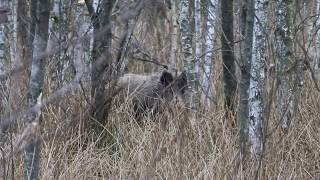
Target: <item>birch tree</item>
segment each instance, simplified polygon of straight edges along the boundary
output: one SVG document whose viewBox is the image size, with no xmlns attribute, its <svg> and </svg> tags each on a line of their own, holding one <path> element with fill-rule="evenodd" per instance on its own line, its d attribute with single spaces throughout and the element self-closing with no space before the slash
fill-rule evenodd
<svg viewBox="0 0 320 180">
<path fill-rule="evenodd" d="M 281 122 L 283 129 L 288 127 L 293 116 L 293 102 L 294 96 L 293 87 L 294 81 L 295 59 L 293 55 L 293 14 L 293 0 L 280 0 L 276 2 L 276 27 L 277 25 L 276 34 L 276 48 L 277 70 L 277 104 L 278 116 Z"/>
<path fill-rule="evenodd" d="M 7 0 L 5 0 L 0 2 L 0 109 L 0 113 L 4 112 L 2 110 L 4 104 L 3 99 L 5 97 L 4 94 L 5 89 L 6 89 L 5 80 L 6 79 L 2 78 L 1 77 L 3 77 L 5 73 L 6 50 L 6 46 L 5 43 L 6 43 L 5 26 L 8 20 L 7 15 L 7 14 L 9 11 L 9 1 Z M 1 141 L 1 133 L 0 135 L 0 143 Z"/>
<path fill-rule="evenodd" d="M 5 73 L 5 43 L 4 24 L 3 22 L 0 22 L 0 76 L 3 76 Z M 3 81 L 4 83 L 4 79 L 0 78 L 0 91 L 2 91 L 2 89 L 4 86 Z M 4 15 L 2 14 L 0 14 L 1 17 L 0 18 L 3 18 Z"/>
<path fill-rule="evenodd" d="M 4 25 L 2 22 L 0 25 L 0 76 L 3 76 L 5 73 L 5 48 L 4 50 L 5 44 L 5 38 L 4 29 Z M 4 86 L 4 79 L 0 78 L 0 91 L 2 91 L 2 89 Z"/>
<path fill-rule="evenodd" d="M 33 44 L 33 58 L 31 66 L 31 72 L 29 85 L 28 96 L 28 103 L 29 107 L 33 107 L 36 103 L 39 97 L 42 93 L 43 84 L 44 80 L 45 64 L 45 58 L 41 57 L 43 54 L 43 52 L 46 52 L 48 36 L 48 29 L 50 9 L 50 0 L 42 0 L 37 2 L 37 20 L 36 25 L 35 36 Z M 24 163 L 24 179 L 38 179 L 39 164 L 40 158 L 40 145 L 39 147 L 40 140 L 36 137 L 32 139 L 30 144 L 28 144 L 25 150 Z M 32 119 L 27 123 L 34 123 L 36 118 L 37 114 L 34 113 Z"/>
<path fill-rule="evenodd" d="M 199 64 L 201 53 L 202 55 L 201 48 L 201 9 L 200 0 L 194 0 L 195 6 L 194 16 L 195 28 L 195 61 L 194 66 L 195 72 L 197 72 L 198 74 L 199 68 Z"/>
<path fill-rule="evenodd" d="M 5 31 L 5 25 L 7 22 L 8 21 L 7 14 L 9 11 L 9 4 L 8 0 L 6 0 L 0 2 L 0 76 L 3 75 L 4 75 L 5 71 L 5 42 L 6 38 Z M 3 79 L 0 79 L 0 87 L 2 90 L 2 85 Z"/>
<path fill-rule="evenodd" d="M 189 101 L 188 105 L 192 110 L 195 110 L 197 106 L 198 91 L 197 86 L 197 75 L 196 66 L 193 55 L 192 50 L 192 37 L 191 28 L 189 20 L 189 0 L 181 0 L 180 8 L 181 8 L 179 17 L 180 23 L 181 44 L 183 57 L 184 61 L 184 69 L 186 70 L 187 74 L 188 84 L 188 88 L 190 92 Z M 192 117 L 191 121 L 193 125 L 195 124 L 196 116 L 196 112 L 194 111 L 192 113 Z"/>
<path fill-rule="evenodd" d="M 169 59 L 170 67 L 175 68 L 176 68 L 176 64 L 177 48 L 178 46 L 177 41 L 178 31 L 177 14 L 178 16 L 177 1 L 175 0 L 171 0 L 171 29 L 171 36 L 170 38 L 171 42 L 170 55 Z"/>
<path fill-rule="evenodd" d="M 211 79 L 212 69 L 214 69 L 214 56 L 213 51 L 215 46 L 214 45 L 214 40 L 215 28 L 214 28 L 216 21 L 216 12 L 217 0 L 211 0 L 209 4 L 208 10 L 207 21 L 207 31 L 205 43 L 206 45 L 205 58 L 203 66 L 202 90 L 203 92 L 202 97 L 204 104 L 209 106 L 210 108 L 211 103 L 211 99 L 210 101 L 211 95 L 210 86 L 209 86 Z"/>
<path fill-rule="evenodd" d="M 316 63 L 317 65 L 317 59 L 316 50 L 317 52 L 316 45 L 316 34 L 318 30 L 317 21 L 317 1 L 319 0 L 312 0 L 308 1 L 302 1 L 296 2 L 296 9 L 299 13 L 300 18 L 302 19 L 303 23 L 299 24 L 298 24 L 297 20 L 296 23 L 298 26 L 302 25 L 301 29 L 299 31 L 302 29 L 303 35 L 303 36 L 298 35 L 294 38 L 298 40 L 298 41 L 304 43 L 304 47 L 310 54 L 313 59 L 313 68 L 317 68 Z M 303 12 L 300 11 L 303 10 Z M 306 39 L 307 41 L 304 40 Z"/>
<path fill-rule="evenodd" d="M 242 160 L 244 160 L 246 149 L 246 145 L 248 133 L 248 117 L 249 113 L 248 102 L 249 96 L 250 74 L 252 54 L 253 29 L 254 13 L 254 0 L 248 0 L 243 2 L 241 9 L 240 28 L 244 38 L 242 43 L 240 67 L 241 76 L 239 88 L 239 95 L 240 95 L 237 119 L 239 127 L 239 137 L 240 149 Z"/>
<path fill-rule="evenodd" d="M 265 0 L 256 0 L 255 5 L 256 19 L 255 17 L 254 24 L 253 46 L 252 55 L 250 84 L 249 99 L 249 135 L 251 143 L 251 150 L 252 154 L 257 156 L 261 155 L 262 150 L 263 146 L 263 127 L 264 123 L 263 110 L 264 103 L 263 98 L 264 76 L 264 72 L 266 57 L 266 40 L 264 32 L 267 18 L 266 11 L 267 7 Z"/>
<path fill-rule="evenodd" d="M 81 42 L 81 37 L 85 36 L 86 31 L 88 27 L 87 23 L 85 21 L 84 17 L 85 17 L 82 10 L 84 9 L 84 3 L 80 2 L 77 2 L 77 6 L 75 10 L 75 20 L 73 27 L 78 30 L 77 31 L 75 37 L 77 40 L 75 44 L 73 56 L 73 63 L 75 67 L 77 77 L 74 79 L 79 80 L 80 80 L 83 72 L 85 71 L 84 61 L 83 61 L 85 53 L 84 49 L 84 45 L 82 41 Z"/>
<path fill-rule="evenodd" d="M 11 1 L 10 3 L 10 7 L 12 14 L 13 15 L 9 16 L 8 15 L 9 31 L 8 35 L 11 37 L 10 40 L 10 60 L 14 63 L 12 64 L 16 64 L 16 46 L 17 36 L 16 38 L 17 30 L 17 10 L 16 6 L 17 2 L 15 1 Z"/>
<path fill-rule="evenodd" d="M 221 12 L 222 30 L 222 34 L 221 38 L 222 48 L 223 70 L 224 87 L 225 101 L 226 108 L 232 111 L 233 111 L 234 107 L 233 107 L 236 89 L 237 87 L 237 83 L 235 73 L 234 49 L 234 45 L 233 24 L 233 0 L 224 0 L 222 1 L 221 2 Z"/>
</svg>

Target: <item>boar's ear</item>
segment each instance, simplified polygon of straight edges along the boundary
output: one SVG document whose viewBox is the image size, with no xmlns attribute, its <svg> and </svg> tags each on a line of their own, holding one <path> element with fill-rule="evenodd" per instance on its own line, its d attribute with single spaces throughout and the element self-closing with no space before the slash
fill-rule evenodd
<svg viewBox="0 0 320 180">
<path fill-rule="evenodd" d="M 160 78 L 160 83 L 164 85 L 164 86 L 168 86 L 173 80 L 173 78 L 172 74 L 166 71 L 163 71 Z"/>
</svg>

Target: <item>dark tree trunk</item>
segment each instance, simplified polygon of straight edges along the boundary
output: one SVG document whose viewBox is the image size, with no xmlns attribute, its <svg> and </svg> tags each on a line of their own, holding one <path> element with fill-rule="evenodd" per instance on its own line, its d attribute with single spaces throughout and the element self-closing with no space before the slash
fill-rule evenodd
<svg viewBox="0 0 320 180">
<path fill-rule="evenodd" d="M 17 66 L 22 66 L 20 65 L 26 64 L 27 59 L 27 51 L 28 45 L 27 47 L 28 30 L 27 7 L 27 1 L 25 0 L 18 0 L 17 3 L 17 55 L 16 60 Z"/>
<path fill-rule="evenodd" d="M 102 0 L 99 13 L 94 12 L 94 9 L 92 5 L 92 0 L 86 0 L 86 4 L 91 17 L 92 22 L 94 27 L 94 35 L 92 55 L 91 83 L 91 96 L 94 101 L 93 108 L 93 118 L 95 118 L 93 125 L 98 136 L 103 130 L 102 124 L 103 126 L 107 117 L 107 110 L 105 105 L 105 100 L 106 94 L 105 90 L 106 80 L 106 70 L 109 76 L 111 73 L 108 67 L 111 62 L 111 48 L 112 32 L 111 16 L 114 0 Z M 103 35 L 100 33 L 103 32 Z"/>
<path fill-rule="evenodd" d="M 29 25 L 28 39 L 27 46 L 29 47 L 26 55 L 27 61 L 28 62 L 30 63 L 32 61 L 33 51 L 32 47 L 35 33 L 35 26 L 37 15 L 37 0 L 30 0 L 29 7 L 30 20 Z M 29 67 L 28 70 L 29 71 L 30 71 Z"/>
<path fill-rule="evenodd" d="M 223 0 L 224 1 L 221 1 L 222 32 L 221 40 L 222 46 L 223 69 L 224 86 L 225 100 L 225 102 L 226 108 L 232 111 L 233 111 L 234 107 L 234 101 L 237 85 L 237 83 L 235 73 L 234 47 L 233 20 L 233 0 Z"/>
<path fill-rule="evenodd" d="M 28 104 L 30 108 L 35 105 L 39 96 L 41 95 L 43 86 L 45 69 L 45 58 L 40 58 L 41 55 L 43 55 L 43 52 L 46 52 L 48 36 L 48 29 L 50 9 L 50 0 L 42 0 L 37 2 L 37 19 L 35 32 L 35 36 L 33 46 L 33 58 L 31 68 L 31 72 L 29 85 L 28 98 Z M 24 165 L 24 179 L 38 179 L 39 168 L 40 154 L 40 147 L 39 145 L 40 141 L 37 137 L 32 139 L 31 143 L 27 146 L 25 150 Z M 33 123 L 36 118 L 36 114 L 34 114 L 29 123 Z"/>
</svg>

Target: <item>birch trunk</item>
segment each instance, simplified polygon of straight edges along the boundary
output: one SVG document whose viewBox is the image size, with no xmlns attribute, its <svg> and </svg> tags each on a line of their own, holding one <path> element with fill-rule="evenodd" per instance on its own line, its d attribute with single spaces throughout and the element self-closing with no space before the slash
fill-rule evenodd
<svg viewBox="0 0 320 180">
<path fill-rule="evenodd" d="M 8 0 L 4 0 L 0 2 L 0 113 L 4 114 L 3 113 L 3 110 L 5 106 L 5 99 L 4 101 L 5 96 L 4 94 L 6 87 L 6 83 L 5 85 L 6 80 L 4 77 L 5 73 L 5 69 L 6 61 L 8 62 L 6 55 L 7 50 L 6 49 L 6 41 L 7 39 L 5 33 L 5 28 L 6 24 L 8 21 L 7 13 L 9 12 L 9 2 Z M 0 144 L 1 142 L 1 132 L 0 134 Z"/>
<path fill-rule="evenodd" d="M 293 33 L 292 35 L 293 27 L 293 0 L 280 0 L 276 2 L 276 17 L 278 17 L 276 20 L 277 31 L 276 34 L 276 47 L 277 69 L 277 104 L 278 116 L 284 129 L 288 128 L 290 124 L 291 120 L 293 116 L 293 105 L 294 95 L 293 91 L 294 77 L 295 63 L 295 59 L 293 55 Z"/>
<path fill-rule="evenodd" d="M 241 23 L 240 21 L 241 26 L 240 28 L 244 38 L 243 41 L 241 53 L 241 57 L 240 66 L 241 76 L 239 88 L 239 95 L 240 95 L 237 119 L 239 126 L 239 139 L 241 156 L 243 162 L 247 146 L 248 126 L 249 107 L 248 106 L 249 94 L 250 78 L 250 74 L 252 54 L 253 29 L 254 13 L 254 0 L 247 0 L 242 6 L 241 19 Z"/>
<path fill-rule="evenodd" d="M 200 72 L 199 71 L 199 65 L 201 53 L 201 11 L 200 0 L 194 0 L 195 6 L 195 12 L 194 16 L 195 26 L 195 68 L 194 68 L 196 73 Z"/>
<path fill-rule="evenodd" d="M 81 40 L 81 38 L 85 35 L 87 26 L 87 24 L 85 23 L 83 11 L 83 4 L 79 3 L 78 2 L 75 12 L 75 17 L 76 21 L 73 23 L 75 23 L 73 27 L 77 30 L 75 37 L 77 40 L 77 42 L 75 44 L 73 56 L 73 64 L 75 68 L 76 72 L 75 77 L 76 81 L 80 81 L 85 68 L 83 60 L 84 58 L 84 46 Z"/>
<path fill-rule="evenodd" d="M 221 6 L 222 34 L 221 38 L 222 48 L 223 70 L 224 88 L 225 99 L 225 103 L 226 109 L 228 109 L 232 111 L 234 110 L 234 101 L 237 85 L 237 83 L 235 73 L 234 49 L 233 20 L 233 0 L 224 0 L 222 1 L 221 2 Z"/>
<path fill-rule="evenodd" d="M 214 53 L 213 55 L 214 47 L 214 37 L 215 31 L 214 27 L 216 22 L 216 12 L 217 0 L 211 0 L 209 4 L 207 19 L 207 25 L 206 44 L 206 51 L 205 58 L 203 66 L 202 91 L 203 91 L 202 96 L 203 101 L 205 106 L 211 106 L 211 100 L 212 96 L 211 95 L 210 84 L 212 76 L 212 69 L 214 69 Z"/>
<path fill-rule="evenodd" d="M 10 34 L 11 38 L 10 43 L 10 57 L 12 64 L 16 64 L 16 43 L 17 37 L 16 39 L 17 29 L 17 12 L 16 14 L 17 8 L 16 10 L 17 2 L 15 1 L 11 1 L 11 5 L 12 15 L 8 17 L 10 29 Z"/>
<path fill-rule="evenodd" d="M 266 40 L 265 35 L 263 31 L 265 28 L 267 18 L 266 13 L 266 9 L 267 9 L 265 0 L 256 0 L 255 5 L 255 11 L 256 17 L 254 21 L 253 49 L 251 67 L 250 87 L 249 96 L 249 135 L 251 143 L 251 153 L 257 157 L 261 156 L 263 145 L 263 135 L 264 115 L 263 117 L 264 109 L 263 110 L 264 103 L 263 98 L 264 76 L 264 72 L 266 57 L 266 43 L 265 45 Z"/>
<path fill-rule="evenodd" d="M 296 11 L 301 11 L 301 9 L 303 9 L 303 13 L 299 13 L 303 15 L 301 18 L 302 20 L 300 21 L 304 21 L 303 26 L 303 32 L 306 32 L 303 37 L 298 35 L 296 39 L 300 42 L 305 43 L 305 48 L 309 53 L 310 51 L 311 58 L 313 58 L 313 62 L 312 64 L 314 68 L 318 68 L 315 66 L 317 63 L 316 52 L 315 39 L 314 39 L 317 32 L 317 28 L 316 24 L 317 20 L 317 0 L 308 0 L 310 1 L 306 1 L 296 2 Z M 306 39 L 307 41 L 304 40 Z"/>
<path fill-rule="evenodd" d="M 46 52 L 47 46 L 48 34 L 48 30 L 50 6 L 50 0 L 43 0 L 38 2 L 37 7 L 37 17 L 38 21 L 36 23 L 36 29 L 34 41 L 33 46 L 34 49 L 33 54 L 33 58 L 31 68 L 31 72 L 29 85 L 28 96 L 28 103 L 29 107 L 34 106 L 37 101 L 38 97 L 42 94 L 42 90 L 43 86 L 45 69 L 45 58 L 39 58 L 44 53 L 42 52 Z M 40 147 L 39 145 L 40 141 L 37 137 L 31 140 L 33 141 L 25 148 L 24 165 L 24 179 L 38 179 L 39 168 L 40 154 Z M 34 123 L 33 122 L 37 116 L 34 114 L 30 123 Z"/>
<path fill-rule="evenodd" d="M 99 0 L 86 0 L 85 2 L 88 9 L 91 20 L 91 22 L 94 26 L 93 22 L 95 17 L 93 16 L 96 16 L 95 12 L 97 12 L 97 8 L 99 3 Z M 92 53 L 93 52 L 94 40 L 94 30 L 95 28 L 93 27 L 91 28 L 90 29 L 90 34 L 92 34 L 92 36 L 90 36 L 90 45 L 89 49 L 90 51 L 88 52 Z M 90 5 L 92 6 L 92 10 L 89 10 L 88 5 L 90 6 Z M 90 13 L 95 13 L 93 14 Z"/>
<path fill-rule="evenodd" d="M 5 43 L 6 39 L 5 30 L 5 24 L 7 23 L 8 19 L 7 14 L 9 11 L 9 4 L 8 0 L 5 0 L 0 2 L 0 77 L 4 75 L 5 71 L 5 54 L 6 50 Z M 0 90 L 3 88 L 1 88 L 3 84 L 1 83 L 5 80 L 0 78 Z"/>
<path fill-rule="evenodd" d="M 177 53 L 178 48 L 177 50 L 178 45 L 177 42 L 178 31 L 177 14 L 178 14 L 177 7 L 177 3 L 175 0 L 171 0 L 171 28 L 172 26 L 171 33 L 171 39 L 170 37 L 171 43 L 170 55 L 169 59 L 170 67 L 176 69 L 177 57 L 176 59 Z"/>
<path fill-rule="evenodd" d="M 4 32 L 5 27 L 4 23 L 0 23 L 0 87 L 0 91 L 2 91 L 2 89 L 4 86 L 3 81 L 4 83 L 5 79 L 1 77 L 3 77 L 5 73 L 5 40 L 6 38 Z M 0 16 L 5 16 L 2 14 L 0 14 Z"/>
<path fill-rule="evenodd" d="M 183 57 L 184 61 L 184 69 L 186 70 L 187 74 L 188 84 L 188 88 L 190 93 L 188 106 L 194 111 L 191 114 L 192 117 L 191 120 L 192 125 L 195 125 L 196 117 L 197 100 L 198 96 L 197 83 L 197 75 L 196 66 L 193 55 L 192 50 L 192 37 L 191 28 L 189 20 L 189 1 L 187 0 L 181 0 L 180 8 L 181 8 L 179 17 L 180 23 L 181 44 Z"/>
<path fill-rule="evenodd" d="M 306 24 L 307 37 L 307 41 L 305 45 L 306 50 L 311 51 L 311 57 L 314 58 L 313 64 L 314 68 L 316 64 L 316 48 L 317 47 L 313 46 L 313 42 L 316 42 L 314 41 L 313 40 L 314 35 L 316 32 L 315 26 L 316 24 L 317 18 L 313 18 L 306 22 L 307 26 Z M 307 6 L 306 8 L 307 4 L 305 3 L 303 3 L 303 8 L 305 13 L 304 14 L 303 18 L 310 16 L 308 15 L 312 16 L 316 15 L 316 7 L 312 9 L 309 15 L 308 12 L 306 12 Z M 312 25 L 309 29 L 309 24 L 312 24 L 313 26 Z M 316 23 L 311 23 L 314 21 Z M 315 1 L 313 0 L 313 2 L 317 2 Z"/>
</svg>

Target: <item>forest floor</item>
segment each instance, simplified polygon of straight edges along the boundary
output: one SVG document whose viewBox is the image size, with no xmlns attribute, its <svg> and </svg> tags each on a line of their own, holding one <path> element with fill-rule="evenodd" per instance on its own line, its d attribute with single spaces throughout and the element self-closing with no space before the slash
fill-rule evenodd
<svg viewBox="0 0 320 180">
<path fill-rule="evenodd" d="M 230 115 L 226 119 L 226 113 L 219 99 L 210 109 L 202 109 L 198 116 L 196 125 L 192 127 L 187 115 L 186 110 L 181 103 L 173 102 L 163 112 L 158 114 L 156 120 L 151 120 L 146 117 L 143 125 L 137 123 L 132 115 L 127 112 L 129 107 L 124 104 L 114 107 L 108 119 L 108 123 L 104 126 L 106 135 L 100 138 L 108 145 L 102 146 L 97 144 L 96 138 L 92 137 L 92 130 L 87 128 L 88 114 L 88 104 L 85 96 L 80 90 L 67 95 L 60 101 L 44 108 L 43 113 L 41 142 L 41 160 L 40 171 L 41 179 L 134 179 L 255 179 L 257 167 L 260 179 L 318 179 L 320 175 L 320 93 L 315 90 L 311 82 L 305 84 L 295 116 L 289 129 L 285 131 L 279 125 L 279 121 L 275 115 L 273 106 L 269 120 L 266 147 L 259 167 L 259 159 L 250 156 L 249 151 L 243 164 L 240 163 L 237 130 L 234 126 L 236 117 Z M 22 174 L 23 164 L 21 154 L 13 158 L 15 167 L 14 176 L 20 178 Z"/>
</svg>

